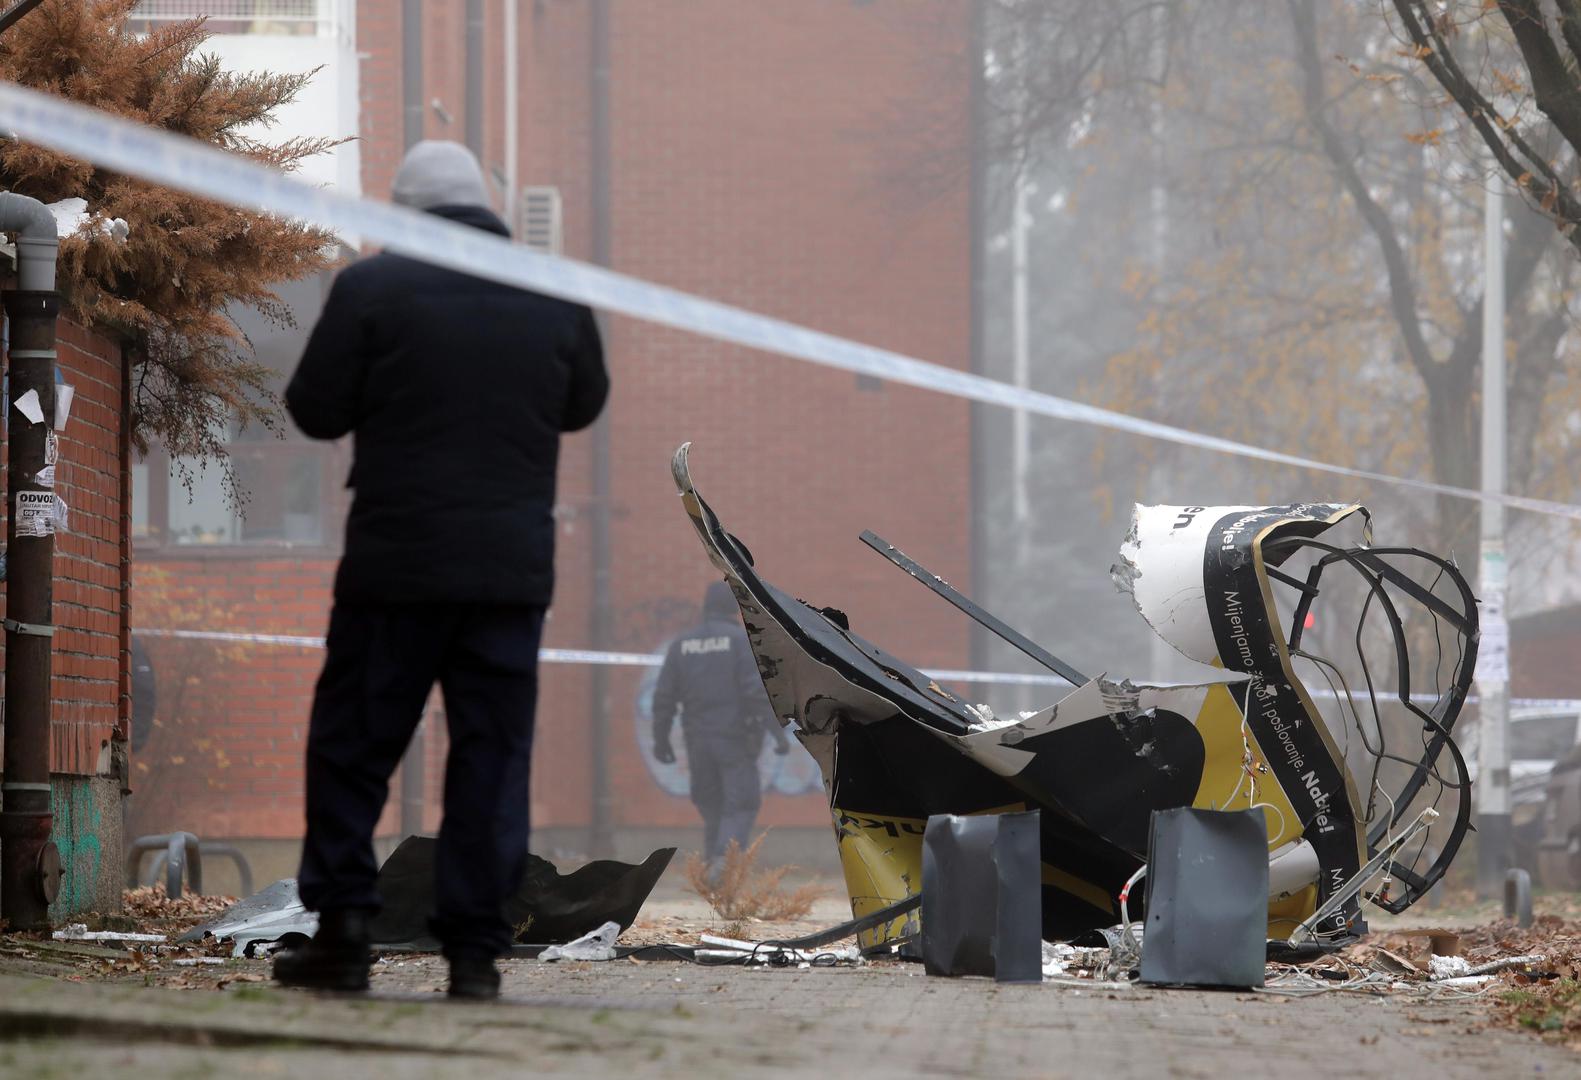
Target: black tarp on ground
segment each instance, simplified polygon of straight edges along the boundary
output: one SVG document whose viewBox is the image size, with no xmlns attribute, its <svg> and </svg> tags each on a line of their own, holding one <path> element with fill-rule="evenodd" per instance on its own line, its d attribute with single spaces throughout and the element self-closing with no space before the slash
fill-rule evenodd
<svg viewBox="0 0 1581 1080">
<path fill-rule="evenodd" d="M 628 929 L 677 850 L 668 848 L 657 850 L 639 865 L 607 860 L 594 861 L 564 876 L 544 858 L 530 854 L 527 874 L 507 905 L 507 917 L 515 928 L 516 942 L 551 945 L 568 942 L 611 920 Z M 372 926 L 373 940 L 382 945 L 406 944 L 437 949 L 427 927 L 433 903 L 436 839 L 417 835 L 404 840 L 380 868 L 377 886 L 384 907 Z"/>
</svg>

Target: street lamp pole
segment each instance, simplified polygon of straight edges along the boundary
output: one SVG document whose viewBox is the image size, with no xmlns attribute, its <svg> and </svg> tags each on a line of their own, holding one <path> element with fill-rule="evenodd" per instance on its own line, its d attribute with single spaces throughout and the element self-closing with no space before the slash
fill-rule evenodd
<svg viewBox="0 0 1581 1080">
<path fill-rule="evenodd" d="M 1484 500 L 1481 505 L 1480 612 L 1481 637 L 1475 674 L 1480 702 L 1480 730 L 1477 778 L 1475 786 L 1478 841 L 1478 892 L 1485 897 L 1498 894 L 1511 859 L 1510 764 L 1508 742 L 1508 627 L 1506 615 L 1507 575 L 1504 506 L 1494 500 Z M 1506 485 L 1505 306 L 1503 260 L 1503 195 L 1501 174 L 1496 166 L 1491 170 L 1485 197 L 1484 232 L 1484 292 L 1482 358 L 1481 488 L 1485 495 L 1503 494 Z"/>
</svg>

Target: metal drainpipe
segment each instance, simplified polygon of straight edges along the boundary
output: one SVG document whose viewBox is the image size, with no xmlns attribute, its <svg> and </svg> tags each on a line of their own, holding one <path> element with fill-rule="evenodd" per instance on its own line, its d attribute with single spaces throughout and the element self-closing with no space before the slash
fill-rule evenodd
<svg viewBox="0 0 1581 1080">
<path fill-rule="evenodd" d="M 123 345 L 120 350 L 121 363 L 120 428 L 118 446 L 120 461 L 119 491 L 121 500 L 119 554 L 121 569 L 121 600 L 119 626 L 119 684 L 121 688 L 117 740 L 120 744 L 120 778 L 124 796 L 130 793 L 130 753 L 132 708 L 131 691 L 131 629 L 133 544 L 132 540 L 134 495 L 132 472 L 132 367 L 130 352 Z"/>
<path fill-rule="evenodd" d="M 6 664 L 4 750 L 0 786 L 0 916 L 11 931 L 43 929 L 49 926 L 48 908 L 61 884 L 59 854 L 51 840 L 50 731 L 53 627 L 52 622 L 53 518 L 43 535 L 18 535 L 16 505 L 24 493 L 53 491 L 36 480 L 46 463 L 46 446 L 54 427 L 57 299 L 55 277 L 58 240 L 54 217 L 38 200 L 8 192 L 0 194 L 0 231 L 16 234 L 19 289 L 5 293 L 4 308 L 10 320 L 9 383 L 12 416 L 8 418 L 9 457 L 7 475 L 11 512 L 7 514 L 8 567 L 5 627 Z M 13 405 L 32 390 L 36 395 L 45 421 L 30 424 Z"/>
<path fill-rule="evenodd" d="M 405 148 L 409 149 L 424 137 L 425 117 L 423 98 L 423 45 L 421 0 L 402 0 L 402 63 L 403 131 Z"/>
<path fill-rule="evenodd" d="M 484 159 L 484 83 L 485 67 L 484 52 L 485 20 L 483 0 L 466 0 L 466 22 L 464 51 L 465 67 L 465 140 L 467 146 L 482 163 Z"/>
<path fill-rule="evenodd" d="M 610 7 L 608 0 L 593 0 L 591 12 L 590 116 L 590 162 L 592 263 L 608 267 L 612 258 L 611 190 Z M 591 560 L 592 564 L 592 610 L 590 624 L 590 646 L 596 651 L 610 648 L 613 618 L 610 573 L 612 557 L 611 522 L 611 405 L 607 407 L 593 427 Z M 613 800 L 609 767 L 610 733 L 607 667 L 593 664 L 590 674 L 590 709 L 591 791 L 590 854 L 601 859 L 614 856 Z"/>
<path fill-rule="evenodd" d="M 424 65 L 421 0 L 402 0 L 403 90 L 404 146 L 408 151 L 425 136 L 425 116 L 423 99 Z M 426 799 L 426 738 L 427 708 L 415 731 L 401 763 L 400 788 L 400 831 L 403 838 L 424 833 Z"/>
</svg>

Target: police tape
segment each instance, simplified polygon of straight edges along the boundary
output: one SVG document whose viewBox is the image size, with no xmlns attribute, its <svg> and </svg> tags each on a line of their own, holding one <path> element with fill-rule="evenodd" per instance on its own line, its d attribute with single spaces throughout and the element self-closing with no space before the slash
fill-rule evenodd
<svg viewBox="0 0 1581 1080">
<path fill-rule="evenodd" d="M 44 93 L 0 81 L 0 129 L 13 136 L 110 169 L 231 205 L 296 219 L 446 267 L 714 339 L 896 383 L 1053 418 L 1260 461 L 1581 520 L 1581 506 L 1523 496 L 1492 493 L 1330 463 L 1189 430 L 1077 402 L 863 344 L 567 258 L 534 252 L 500 237 L 404 207 L 320 189 L 276 169 L 183 136 L 124 119 Z"/>
<path fill-rule="evenodd" d="M 132 631 L 138 636 L 319 650 L 325 648 L 325 637 L 224 631 L 151 628 L 137 628 Z M 539 663 L 648 667 L 658 667 L 664 662 L 663 654 L 593 650 L 542 648 L 539 652 Z M 936 680 L 971 683 L 1070 686 L 1068 682 L 1059 676 L 1044 674 L 1029 674 L 943 669 L 931 669 L 922 673 Z"/>
<path fill-rule="evenodd" d="M 138 628 L 132 632 L 139 636 L 313 649 L 323 649 L 327 640 L 323 637 L 226 631 Z M 645 667 L 659 667 L 663 662 L 664 654 L 594 650 L 543 648 L 539 652 L 539 663 Z M 992 685 L 1071 686 L 1068 681 L 1057 675 L 951 669 L 921 669 L 924 675 L 942 682 Z M 1511 707 L 1581 713 L 1581 699 L 1535 698 L 1510 698 Z M 1311 697 L 1337 699 L 1335 691 L 1312 690 Z M 1477 695 L 1469 695 L 1467 704 L 1477 704 Z"/>
</svg>

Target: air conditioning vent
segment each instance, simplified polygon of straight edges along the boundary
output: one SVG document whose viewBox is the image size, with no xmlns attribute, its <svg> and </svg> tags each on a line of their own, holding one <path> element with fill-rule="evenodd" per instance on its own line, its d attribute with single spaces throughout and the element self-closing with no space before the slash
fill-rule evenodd
<svg viewBox="0 0 1581 1080">
<path fill-rule="evenodd" d="M 535 251 L 557 255 L 562 252 L 562 201 L 559 188 L 551 186 L 528 186 L 522 190 L 519 238 L 523 244 Z"/>
</svg>

